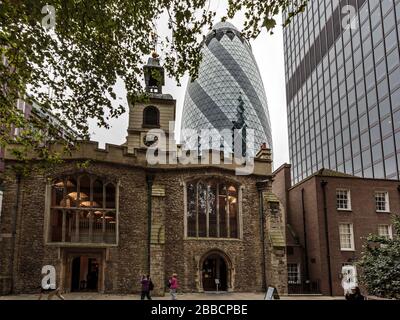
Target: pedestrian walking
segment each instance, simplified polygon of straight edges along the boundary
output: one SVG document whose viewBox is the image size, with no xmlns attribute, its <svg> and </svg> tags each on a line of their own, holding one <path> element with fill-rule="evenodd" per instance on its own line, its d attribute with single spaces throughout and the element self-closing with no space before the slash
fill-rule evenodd
<svg viewBox="0 0 400 320">
<path fill-rule="evenodd" d="M 169 286 L 171 298 L 173 300 L 177 300 L 177 290 L 179 286 L 178 280 L 177 278 L 177 274 L 175 273 L 173 273 L 171 278 L 169 280 Z"/>
<path fill-rule="evenodd" d="M 61 290 L 60 288 L 52 289 L 50 287 L 48 288 L 44 288 L 40 287 L 40 294 L 38 300 L 41 300 L 43 295 L 44 295 L 48 294 L 47 299 L 50 300 L 55 296 L 56 296 L 61 300 L 65 300 L 64 296 L 61 294 Z"/>
<path fill-rule="evenodd" d="M 357 286 L 355 286 L 351 288 L 351 292 L 346 294 L 345 296 L 346 300 L 365 300 L 365 298 L 361 293 L 360 288 Z"/>
<path fill-rule="evenodd" d="M 153 285 L 153 284 L 149 275 L 143 275 L 141 280 L 141 284 L 142 288 L 141 289 L 141 300 L 145 300 L 146 296 L 148 300 L 152 300 L 151 297 L 150 292 L 154 286 Z"/>
</svg>

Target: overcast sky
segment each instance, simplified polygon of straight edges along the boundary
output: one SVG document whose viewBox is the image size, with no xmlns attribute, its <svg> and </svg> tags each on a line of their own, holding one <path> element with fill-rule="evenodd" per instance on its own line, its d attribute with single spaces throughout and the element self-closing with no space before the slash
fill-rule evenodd
<svg viewBox="0 0 400 320">
<path fill-rule="evenodd" d="M 287 129 L 286 101 L 285 88 L 284 62 L 282 32 L 281 21 L 279 15 L 278 20 L 279 27 L 276 27 L 272 36 L 264 30 L 256 40 L 251 41 L 251 46 L 259 68 L 266 92 L 272 128 L 274 169 L 276 169 L 282 164 L 289 161 Z M 119 145 L 124 143 L 127 134 L 128 118 L 128 112 L 127 112 L 117 119 L 112 119 L 110 129 L 101 129 L 97 128 L 94 122 L 90 122 L 92 135 L 91 136 L 92 140 L 100 142 L 102 148 L 106 142 Z M 170 93 L 177 100 L 176 131 L 180 128 L 180 124 L 185 92 L 188 80 L 187 76 L 181 80 L 182 87 L 178 87 L 174 80 L 166 78 L 166 84 L 163 88 L 163 93 Z M 214 24 L 226 13 L 226 6 L 223 1 L 219 1 L 215 0 L 210 2 L 215 6 L 210 8 L 217 11 L 217 15 Z M 228 21 L 235 25 L 241 31 L 243 24 L 243 15 L 238 15 L 233 19 Z M 127 106 L 123 83 L 118 83 L 116 87 L 117 93 L 123 100 L 126 106 Z M 162 23 L 158 23 L 158 28 L 162 27 Z"/>
</svg>

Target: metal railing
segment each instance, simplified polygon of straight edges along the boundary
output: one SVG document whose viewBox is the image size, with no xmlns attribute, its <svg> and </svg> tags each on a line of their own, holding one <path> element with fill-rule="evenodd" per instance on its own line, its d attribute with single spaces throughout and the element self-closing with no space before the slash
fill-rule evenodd
<svg viewBox="0 0 400 320">
<path fill-rule="evenodd" d="M 288 286 L 288 293 L 291 294 L 321 294 L 319 281 L 308 281 L 310 282 L 293 283 L 289 283 Z"/>
</svg>

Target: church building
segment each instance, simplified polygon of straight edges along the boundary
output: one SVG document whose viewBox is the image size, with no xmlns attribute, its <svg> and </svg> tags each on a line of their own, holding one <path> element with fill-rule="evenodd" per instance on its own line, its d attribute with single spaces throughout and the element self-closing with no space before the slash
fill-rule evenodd
<svg viewBox="0 0 400 320">
<path fill-rule="evenodd" d="M 287 276 L 285 222 L 284 208 L 272 191 L 272 153 L 264 144 L 256 154 L 252 174 L 236 175 L 237 164 L 224 161 L 226 155 L 218 150 L 209 152 L 222 160 L 219 164 L 183 163 L 178 158 L 183 151 L 176 144 L 168 123 L 175 120 L 176 102 L 171 95 L 162 93 L 163 71 L 155 55 L 144 68 L 146 88 L 149 98 L 144 102 L 137 103 L 129 102 L 129 124 L 126 142 L 123 146 L 107 145 L 101 150 L 96 142 L 82 142 L 71 154 L 63 155 L 63 162 L 46 170 L 36 169 L 27 174 L 20 174 L 15 169 L 18 162 L 11 153 L 5 150 L 5 171 L 2 176 L 3 199 L 0 220 L 0 294 L 36 293 L 41 283 L 43 265 L 55 266 L 57 285 L 67 292 L 131 293 L 140 291 L 140 279 L 143 274 L 150 274 L 155 286 L 153 295 L 163 295 L 166 288 L 165 284 L 172 273 L 177 273 L 181 292 L 225 291 L 229 292 L 262 291 L 271 286 L 277 287 L 279 294 L 287 294 Z M 166 163 L 149 163 L 146 156 L 148 148 L 158 146 L 157 152 L 173 160 Z M 148 131 L 163 130 L 166 140 Z M 155 71 L 161 74 L 161 80 L 153 77 Z M 28 163 L 35 169 L 35 158 Z"/>
</svg>

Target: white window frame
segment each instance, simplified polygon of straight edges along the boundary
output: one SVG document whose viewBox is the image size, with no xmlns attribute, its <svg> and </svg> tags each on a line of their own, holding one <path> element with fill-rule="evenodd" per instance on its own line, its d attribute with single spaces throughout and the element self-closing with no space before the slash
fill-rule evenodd
<svg viewBox="0 0 400 320">
<path fill-rule="evenodd" d="M 351 201 L 351 193 L 349 189 L 339 188 L 337 189 L 336 190 L 336 209 L 340 211 L 350 211 L 352 210 Z M 338 192 L 346 192 L 347 194 L 347 208 L 339 208 L 338 205 Z"/>
<path fill-rule="evenodd" d="M 344 223 L 339 223 L 339 238 L 340 250 L 343 251 L 355 251 L 354 233 L 353 223 L 349 223 L 343 222 Z M 341 226 L 343 225 L 349 225 L 350 227 L 350 248 L 345 248 L 342 246 L 341 235 Z"/>
<path fill-rule="evenodd" d="M 379 236 L 383 236 L 380 232 L 380 227 L 385 226 L 383 227 L 387 227 L 388 235 L 390 240 L 393 239 L 392 226 L 393 225 L 385 224 L 379 224 L 378 227 L 378 234 Z"/>
<path fill-rule="evenodd" d="M 375 191 L 374 197 L 375 199 L 375 208 L 376 212 L 383 212 L 387 213 L 390 212 L 389 194 L 387 191 Z M 377 207 L 377 200 L 376 198 L 377 194 L 385 194 L 385 210 L 378 210 Z"/>
<path fill-rule="evenodd" d="M 297 282 L 291 282 L 289 279 L 289 269 L 287 270 L 288 276 L 288 284 L 301 284 L 301 280 L 300 265 L 299 263 L 290 263 L 286 264 L 289 266 L 290 265 L 296 265 L 297 269 Z"/>
</svg>

